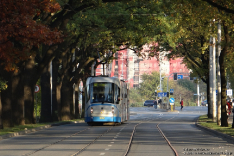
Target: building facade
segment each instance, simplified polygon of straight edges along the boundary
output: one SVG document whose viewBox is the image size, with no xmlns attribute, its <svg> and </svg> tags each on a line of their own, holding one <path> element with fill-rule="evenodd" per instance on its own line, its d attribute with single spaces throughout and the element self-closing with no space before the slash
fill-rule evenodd
<svg viewBox="0 0 234 156">
<path fill-rule="evenodd" d="M 145 73 L 150 74 L 154 71 L 160 72 L 161 69 L 161 74 L 168 76 L 172 74 L 173 73 L 189 73 L 189 69 L 182 62 L 183 58 L 170 59 L 169 61 L 167 57 L 164 56 L 169 52 L 161 52 L 158 60 L 156 57 L 147 57 L 147 53 L 148 52 L 145 52 L 145 57 L 139 57 L 135 54 L 133 50 L 128 49 L 124 49 L 115 53 L 116 60 L 115 60 L 110 64 L 105 66 L 104 69 L 105 75 L 108 75 L 112 77 L 117 77 L 124 80 L 129 83 L 130 88 L 131 87 L 139 87 L 139 85 L 142 81 L 141 79 L 141 75 Z M 96 70 L 96 74 L 97 76 L 103 74 L 103 68 L 101 64 Z M 146 45 L 143 49 L 143 54 L 148 48 Z"/>
</svg>

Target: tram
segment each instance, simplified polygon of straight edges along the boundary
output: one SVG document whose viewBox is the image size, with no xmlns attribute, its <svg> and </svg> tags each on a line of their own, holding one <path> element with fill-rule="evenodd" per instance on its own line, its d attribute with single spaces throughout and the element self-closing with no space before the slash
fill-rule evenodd
<svg viewBox="0 0 234 156">
<path fill-rule="evenodd" d="M 85 122 L 89 124 L 96 123 L 96 122 L 103 123 L 122 123 L 128 120 L 129 118 L 129 106 L 128 95 L 129 89 L 128 84 L 124 81 L 120 80 L 115 77 L 111 77 L 98 76 L 94 77 L 88 77 L 86 82 L 85 95 Z"/>
</svg>

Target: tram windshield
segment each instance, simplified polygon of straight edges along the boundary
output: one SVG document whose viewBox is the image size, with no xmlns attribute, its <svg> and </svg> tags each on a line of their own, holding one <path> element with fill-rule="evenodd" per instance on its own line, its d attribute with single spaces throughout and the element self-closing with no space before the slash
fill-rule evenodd
<svg viewBox="0 0 234 156">
<path fill-rule="evenodd" d="M 120 94 L 119 93 L 119 87 L 113 83 L 109 83 L 99 82 L 98 83 L 94 83 L 90 84 L 90 97 L 91 103 L 95 103 L 100 102 L 105 103 L 103 102 L 114 103 L 118 103 L 118 100 L 117 100 Z"/>
</svg>

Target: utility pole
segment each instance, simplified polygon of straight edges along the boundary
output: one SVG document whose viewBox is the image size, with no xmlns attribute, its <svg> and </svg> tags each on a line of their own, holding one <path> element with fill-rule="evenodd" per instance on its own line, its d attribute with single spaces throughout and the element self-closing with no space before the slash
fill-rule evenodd
<svg viewBox="0 0 234 156">
<path fill-rule="evenodd" d="M 212 84 L 213 80 L 213 75 L 212 75 L 213 73 L 212 68 L 213 70 L 212 66 L 212 62 L 213 60 L 212 55 L 213 57 L 212 52 L 212 47 L 213 49 L 212 44 L 212 39 L 213 39 L 211 35 L 210 39 L 209 54 L 209 86 L 210 102 L 210 108 L 209 106 L 210 112 L 210 116 L 208 117 L 212 117 L 211 116 L 213 117 L 213 93 L 212 95 L 213 86 L 213 82 Z"/>
<path fill-rule="evenodd" d="M 212 112 L 212 118 L 213 122 L 216 122 L 216 64 L 215 59 L 216 59 L 215 55 L 216 57 L 215 44 L 215 37 L 211 37 L 210 39 L 209 58 L 210 56 L 209 62 L 210 60 L 209 65 L 210 65 L 209 70 L 209 75 L 210 73 L 209 77 L 210 91 L 210 100 L 211 108 L 210 106 L 211 111 L 209 112 Z"/>
<path fill-rule="evenodd" d="M 218 41 L 217 56 L 217 93 L 218 91 L 217 96 L 217 101 L 218 99 L 217 106 L 218 104 L 217 110 L 218 108 L 217 113 L 217 125 L 221 125 L 221 119 L 220 121 L 221 117 L 221 80 L 220 69 L 219 58 L 221 51 L 221 25 L 219 20 L 218 22 Z"/>
<path fill-rule="evenodd" d="M 160 90 L 162 93 L 161 81 L 162 77 L 161 76 L 161 53 L 159 53 L 159 65 L 160 79 Z"/>
<path fill-rule="evenodd" d="M 216 44 L 215 37 L 213 37 L 212 52 L 212 56 L 213 54 L 212 59 L 213 57 L 212 64 L 212 73 L 213 71 L 212 76 L 213 76 L 212 83 L 213 84 L 212 87 L 212 91 L 213 97 L 212 95 L 213 99 L 213 114 L 212 119 L 213 117 L 213 122 L 214 122 L 218 121 L 216 119 L 216 112 L 217 114 L 216 109 L 216 46 L 215 48 Z"/>
<path fill-rule="evenodd" d="M 52 97 L 53 85 L 53 77 L 52 70 L 53 72 L 52 67 L 52 60 L 50 63 L 50 85 L 51 99 L 51 117 L 52 115 L 52 104 L 53 106 L 52 101 L 53 103 L 52 99 L 53 95 Z"/>
<path fill-rule="evenodd" d="M 199 80 L 197 83 L 197 90 L 198 102 L 198 106 L 200 106 L 199 95 Z"/>
</svg>

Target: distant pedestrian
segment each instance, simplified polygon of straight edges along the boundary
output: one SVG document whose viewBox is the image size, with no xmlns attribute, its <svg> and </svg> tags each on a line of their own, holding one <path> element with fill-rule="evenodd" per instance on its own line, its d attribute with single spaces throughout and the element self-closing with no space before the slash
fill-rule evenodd
<svg viewBox="0 0 234 156">
<path fill-rule="evenodd" d="M 155 100 L 154 103 L 154 108 L 157 109 L 157 100 Z"/>
<path fill-rule="evenodd" d="M 181 111 L 183 108 L 183 100 L 182 98 L 180 102 L 181 106 Z"/>
<path fill-rule="evenodd" d="M 231 113 L 231 105 L 232 105 L 230 101 L 228 99 L 227 102 L 227 110 L 229 117 Z"/>
</svg>

